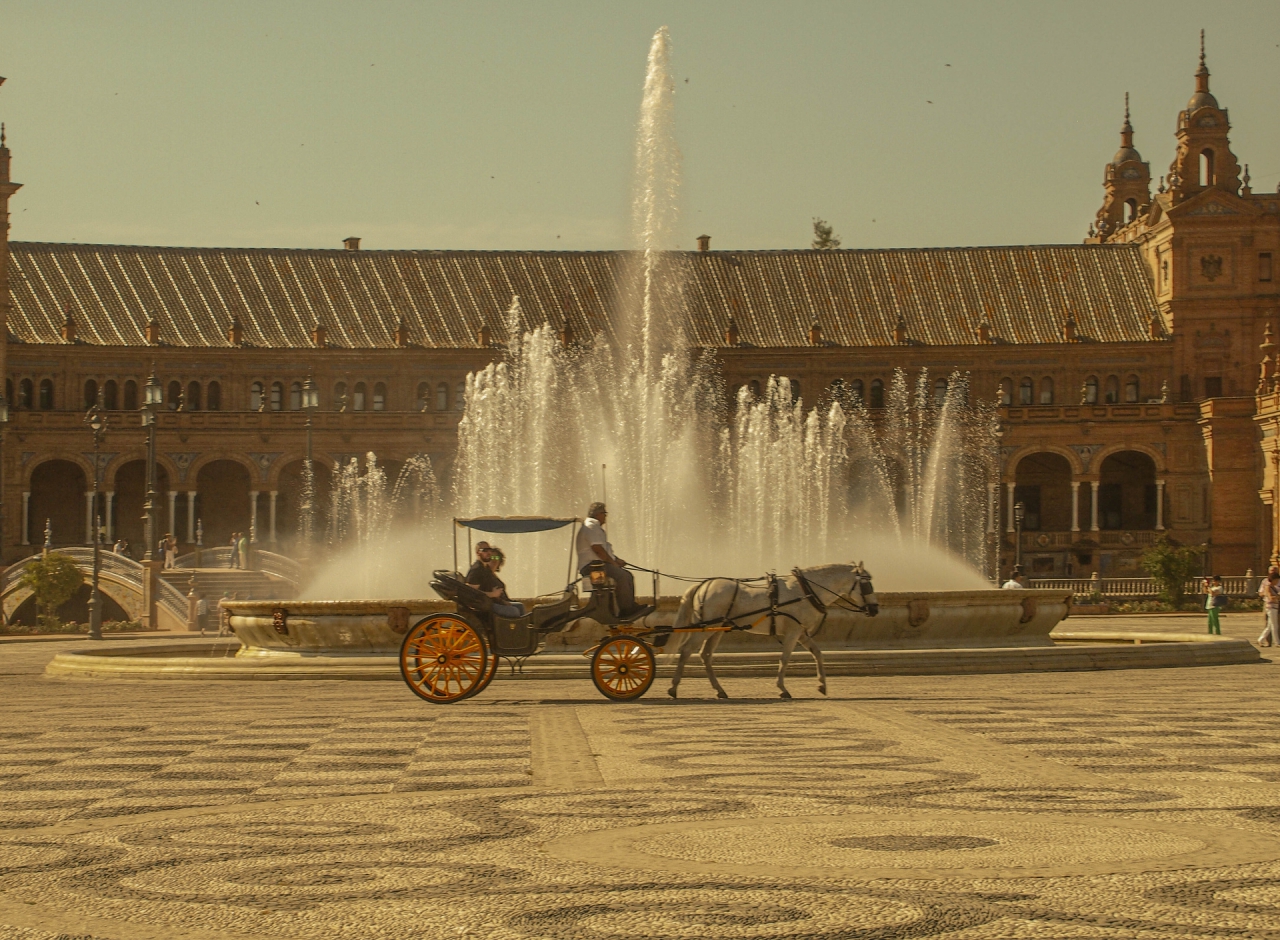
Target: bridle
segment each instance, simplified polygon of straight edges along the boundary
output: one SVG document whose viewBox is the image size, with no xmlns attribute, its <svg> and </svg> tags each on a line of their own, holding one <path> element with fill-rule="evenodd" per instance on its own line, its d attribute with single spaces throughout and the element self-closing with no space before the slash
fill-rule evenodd
<svg viewBox="0 0 1280 940">
<path fill-rule="evenodd" d="M 859 564 L 852 567 L 853 580 L 847 593 L 841 593 L 805 576 L 798 567 L 791 569 L 806 599 L 825 618 L 830 606 L 853 613 L 863 613 L 874 617 L 878 612 L 878 605 L 871 605 L 862 599 L 874 592 L 871 575 Z M 831 597 L 830 602 L 825 602 L 815 593 L 814 587 Z M 859 599 L 855 601 L 851 595 L 854 588 L 858 588 Z"/>
</svg>

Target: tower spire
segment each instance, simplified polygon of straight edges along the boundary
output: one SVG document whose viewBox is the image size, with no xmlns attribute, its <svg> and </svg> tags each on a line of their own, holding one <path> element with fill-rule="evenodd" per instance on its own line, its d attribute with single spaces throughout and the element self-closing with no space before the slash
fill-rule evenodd
<svg viewBox="0 0 1280 940">
<path fill-rule="evenodd" d="M 1205 44 L 1205 32 L 1202 28 L 1200 31 L 1200 44 L 1199 65 L 1195 74 L 1196 82 L 1196 93 L 1209 93 L 1209 79 L 1210 73 L 1206 65 Z"/>
</svg>

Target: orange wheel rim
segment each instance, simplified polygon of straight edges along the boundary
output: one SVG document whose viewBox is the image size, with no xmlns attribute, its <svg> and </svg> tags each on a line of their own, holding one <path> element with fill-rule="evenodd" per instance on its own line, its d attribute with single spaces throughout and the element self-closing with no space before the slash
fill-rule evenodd
<svg viewBox="0 0 1280 940">
<path fill-rule="evenodd" d="M 599 683 L 615 695 L 624 697 L 646 686 L 652 676 L 652 666 L 644 648 L 635 642 L 612 640 L 605 644 L 595 661 L 594 670 Z"/>
<path fill-rule="evenodd" d="M 417 693 L 428 699 L 439 701 L 454 701 L 467 695 L 485 675 L 487 662 L 486 650 L 482 639 L 470 625 L 459 619 L 449 617 L 430 620 L 415 627 L 402 647 L 401 658 L 402 675 Z"/>
</svg>

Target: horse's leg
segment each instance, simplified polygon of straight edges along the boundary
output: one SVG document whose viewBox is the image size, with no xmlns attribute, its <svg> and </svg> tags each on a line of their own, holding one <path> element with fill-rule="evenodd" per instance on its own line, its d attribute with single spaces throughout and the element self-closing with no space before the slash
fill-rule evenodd
<svg viewBox="0 0 1280 940">
<path fill-rule="evenodd" d="M 818 689 L 821 694 L 827 695 L 827 688 L 825 666 L 822 651 L 813 639 L 802 632 L 798 638 L 799 644 L 812 654 L 816 662 L 819 682 Z"/>
<path fill-rule="evenodd" d="M 710 682 L 717 692 L 717 697 L 721 699 L 727 699 L 728 695 L 720 684 L 714 672 L 712 661 L 713 655 L 724 634 L 721 630 L 710 634 L 703 646 L 701 657 Z"/>
<path fill-rule="evenodd" d="M 679 684 L 681 680 L 685 666 L 693 651 L 694 641 L 697 635 L 696 633 L 688 633 L 683 636 L 679 649 L 675 672 L 668 693 L 673 699 L 677 698 Z"/>
<path fill-rule="evenodd" d="M 798 625 L 793 625 L 792 629 L 788 630 L 782 637 L 782 652 L 776 685 L 780 690 L 780 697 L 784 699 L 792 699 L 791 695 L 785 686 L 785 676 L 789 661 L 798 639 L 802 632 L 802 628 Z"/>
</svg>

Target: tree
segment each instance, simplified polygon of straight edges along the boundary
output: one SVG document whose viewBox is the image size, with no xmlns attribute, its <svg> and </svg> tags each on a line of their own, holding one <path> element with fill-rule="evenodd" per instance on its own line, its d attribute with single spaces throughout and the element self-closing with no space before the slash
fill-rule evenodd
<svg viewBox="0 0 1280 940">
<path fill-rule="evenodd" d="M 811 245 L 812 249 L 826 250 L 839 248 L 841 244 L 840 236 L 833 234 L 833 226 L 818 217 L 814 217 L 813 222 L 814 239 Z"/>
<path fill-rule="evenodd" d="M 1158 586 L 1161 598 L 1177 608 L 1182 601 L 1185 583 L 1199 564 L 1203 551 L 1203 546 L 1197 547 L 1182 546 L 1174 540 L 1162 536 L 1142 555 L 1141 564 Z"/>
<path fill-rule="evenodd" d="M 83 575 L 70 556 L 57 552 L 49 552 L 44 555 L 33 558 L 28 564 L 19 583 L 23 587 L 29 588 L 35 596 L 39 612 L 39 618 L 42 623 L 57 624 L 57 610 L 72 597 L 84 581 Z"/>
</svg>

